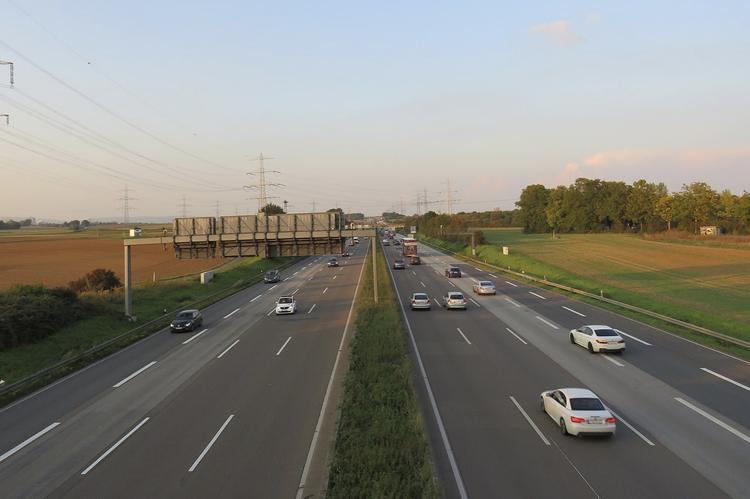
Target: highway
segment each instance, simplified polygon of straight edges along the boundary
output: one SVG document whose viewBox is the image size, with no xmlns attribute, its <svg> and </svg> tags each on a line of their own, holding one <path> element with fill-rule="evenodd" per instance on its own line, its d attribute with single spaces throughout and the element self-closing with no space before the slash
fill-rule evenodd
<svg viewBox="0 0 750 499">
<path fill-rule="evenodd" d="M 602 309 L 477 268 L 419 244 L 423 264 L 394 271 L 392 261 L 400 256 L 400 247 L 384 247 L 408 326 L 417 385 L 440 477 L 447 497 L 586 497 L 619 498 L 646 497 L 749 497 L 750 475 L 750 364 L 744 361 Z M 540 392 L 562 387 L 584 387 L 593 390 L 618 417 L 618 430 L 612 439 L 566 437 L 540 407 Z M 607 324 L 623 332 L 628 349 L 622 354 L 592 354 L 569 342 L 569 330 L 587 324 Z M 469 301 L 467 311 L 448 311 L 439 306 L 441 296 L 448 291 L 462 291 Z M 434 299 L 431 311 L 410 311 L 408 300 L 412 292 L 426 292 Z M 497 296 L 477 296 L 472 293 L 473 280 L 491 280 L 497 287 Z M 449 264 L 459 265 L 464 277 L 448 279 L 443 274 Z"/>
<path fill-rule="evenodd" d="M 329 269 L 326 257 L 309 257 L 283 272 L 280 284 L 257 284 L 205 309 L 203 329 L 179 335 L 163 330 L 58 382 L 0 410 L 0 498 L 29 497 L 292 497 L 310 494 L 305 478 L 324 453 L 318 437 L 323 419 L 329 418 L 336 407 L 326 406 L 347 333 L 368 244 L 358 245 L 350 258 L 341 258 L 342 266 Z M 299 306 L 296 315 L 278 316 L 272 313 L 277 297 L 293 293 Z"/>
</svg>

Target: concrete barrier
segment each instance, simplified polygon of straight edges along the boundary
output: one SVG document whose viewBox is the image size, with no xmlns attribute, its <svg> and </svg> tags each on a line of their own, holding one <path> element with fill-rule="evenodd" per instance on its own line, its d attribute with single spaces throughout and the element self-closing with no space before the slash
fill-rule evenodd
<svg viewBox="0 0 750 499">
<path fill-rule="evenodd" d="M 214 272 L 212 271 L 205 271 L 207 272 L 202 272 L 200 275 L 200 280 L 201 284 L 206 284 L 212 281 L 214 277 Z"/>
</svg>

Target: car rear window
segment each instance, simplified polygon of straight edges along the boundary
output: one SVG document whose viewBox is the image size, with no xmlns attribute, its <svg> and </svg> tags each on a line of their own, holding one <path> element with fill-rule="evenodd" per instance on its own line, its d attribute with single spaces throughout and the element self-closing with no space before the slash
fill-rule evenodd
<svg viewBox="0 0 750 499">
<path fill-rule="evenodd" d="M 599 399 L 595 398 L 571 398 L 570 401 L 570 405 L 572 410 L 588 411 L 600 411 L 605 409 L 603 405 Z"/>
<path fill-rule="evenodd" d="M 449 293 L 449 298 L 458 300 L 459 299 L 463 299 L 463 295 L 460 293 Z"/>
<path fill-rule="evenodd" d="M 605 337 L 618 336 L 618 335 L 614 330 L 610 329 L 597 329 L 595 330 L 596 336 Z"/>
<path fill-rule="evenodd" d="M 418 300 L 423 300 L 428 299 L 427 295 L 425 294 L 419 294 L 419 293 L 414 295 L 414 298 Z"/>
<path fill-rule="evenodd" d="M 492 282 L 487 281 L 483 281 L 479 283 L 481 284 L 479 285 L 484 286 L 491 286 L 493 285 Z"/>
</svg>

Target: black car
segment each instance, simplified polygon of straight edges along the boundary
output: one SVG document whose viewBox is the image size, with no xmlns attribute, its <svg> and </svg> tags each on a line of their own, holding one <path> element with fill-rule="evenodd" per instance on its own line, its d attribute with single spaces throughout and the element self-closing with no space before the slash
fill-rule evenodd
<svg viewBox="0 0 750 499">
<path fill-rule="evenodd" d="M 338 261 L 336 258 L 332 258 L 328 261 L 327 266 L 330 267 L 338 267 L 339 265 Z"/>
<path fill-rule="evenodd" d="M 410 261 L 411 265 L 421 265 L 421 260 L 419 256 L 414 255 L 413 257 L 412 255 Z"/>
<path fill-rule="evenodd" d="M 280 274 L 279 270 L 274 269 L 272 270 L 267 271 L 264 277 L 264 282 L 267 283 L 276 283 L 280 281 Z"/>
<path fill-rule="evenodd" d="M 445 270 L 445 276 L 451 278 L 458 278 L 462 277 L 461 271 L 459 267 L 454 266 L 452 266 Z"/>
<path fill-rule="evenodd" d="M 406 267 L 404 260 L 400 259 L 396 259 L 395 261 L 394 259 L 393 268 L 396 269 L 405 269 Z"/>
<path fill-rule="evenodd" d="M 199 310 L 185 310 L 178 313 L 174 320 L 170 323 L 170 328 L 172 332 L 192 331 L 203 325 L 203 319 Z"/>
</svg>

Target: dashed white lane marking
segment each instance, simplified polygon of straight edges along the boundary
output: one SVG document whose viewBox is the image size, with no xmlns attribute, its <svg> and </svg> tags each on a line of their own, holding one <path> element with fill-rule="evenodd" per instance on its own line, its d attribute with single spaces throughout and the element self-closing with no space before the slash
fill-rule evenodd
<svg viewBox="0 0 750 499">
<path fill-rule="evenodd" d="M 84 476 L 89 473 L 96 465 L 104 459 L 111 453 L 128 438 L 134 433 L 150 419 L 149 417 L 146 417 L 137 425 L 119 440 L 103 454 L 90 465 L 80 473 Z"/>
<path fill-rule="evenodd" d="M 547 298 L 534 292 L 530 291 L 529 290 L 529 294 L 530 294 L 539 298 L 543 300 L 546 300 Z"/>
<path fill-rule="evenodd" d="M 412 271 L 412 273 L 415 277 L 416 276 L 416 272 L 414 271 Z"/>
<path fill-rule="evenodd" d="M 722 421 L 698 407 L 689 402 L 688 402 L 681 398 L 675 396 L 675 400 L 689 408 L 726 430 L 745 441 L 745 442 L 750 443 L 750 436 L 748 436 L 733 427 Z"/>
<path fill-rule="evenodd" d="M 294 276 L 298 274 L 298 270 L 296 273 L 295 271 L 292 275 Z"/>
<path fill-rule="evenodd" d="M 323 291 L 322 293 L 325 294 L 327 292 L 328 288 L 327 286 Z"/>
<path fill-rule="evenodd" d="M 337 277 L 337 275 L 334 275 L 332 279 L 333 280 L 335 280 Z"/>
<path fill-rule="evenodd" d="M 512 282 L 506 280 L 505 282 L 510 285 L 514 287 L 518 287 L 518 285 Z"/>
<path fill-rule="evenodd" d="M 290 277 L 286 277 L 286 278 L 282 280 L 285 281 L 286 281 L 290 279 Z"/>
<path fill-rule="evenodd" d="M 634 427 L 620 416 L 615 411 L 608 407 L 607 409 L 621 422 L 624 424 L 639 437 L 646 443 L 650 446 L 655 446 L 655 444 Z"/>
<path fill-rule="evenodd" d="M 505 300 L 510 303 L 517 308 L 519 308 L 522 306 L 517 303 L 509 298 L 506 297 Z"/>
<path fill-rule="evenodd" d="M 491 277 L 496 278 L 497 278 L 497 276 L 491 273 L 488 273 Z"/>
<path fill-rule="evenodd" d="M 449 280 L 448 283 L 455 288 L 456 287 L 457 287 L 454 283 Z"/>
<path fill-rule="evenodd" d="M 600 354 L 600 356 L 612 363 L 620 367 L 624 367 L 624 364 L 623 364 L 612 358 L 607 354 Z"/>
<path fill-rule="evenodd" d="M 273 286 L 268 289 L 271 290 L 272 290 L 278 286 L 278 284 L 274 284 Z"/>
<path fill-rule="evenodd" d="M 307 313 L 310 314 L 315 308 L 317 304 L 313 304 L 311 308 L 309 309 Z"/>
<path fill-rule="evenodd" d="M 208 329 L 205 329 L 194 335 L 182 342 L 183 345 L 185 345 L 189 343 L 200 336 L 208 331 Z"/>
<path fill-rule="evenodd" d="M 468 299 L 475 305 L 480 308 L 481 308 L 480 304 L 475 301 L 474 299 L 470 298 Z"/>
<path fill-rule="evenodd" d="M 236 340 L 228 347 L 216 357 L 218 358 L 216 359 L 221 358 L 231 349 L 236 345 L 238 344 L 240 340 Z"/>
<path fill-rule="evenodd" d="M 544 435 L 534 422 L 531 419 L 526 412 L 520 405 L 513 396 L 510 396 L 510 399 L 528 423 L 534 430 L 546 446 L 550 446 L 550 442 Z"/>
<path fill-rule="evenodd" d="M 117 388 L 123 385 L 143 372 L 157 363 L 153 361 L 148 364 L 133 373 L 114 385 L 113 384 L 113 388 Z"/>
<path fill-rule="evenodd" d="M 225 319 L 229 318 L 230 317 L 236 313 L 241 309 L 239 308 L 236 309 L 223 317 Z"/>
<path fill-rule="evenodd" d="M 583 314 L 566 306 L 562 306 L 564 309 L 581 317 L 585 317 L 587 316 Z"/>
<path fill-rule="evenodd" d="M 292 295 L 294 295 L 301 289 L 299 288 L 295 289 L 292 293 Z"/>
<path fill-rule="evenodd" d="M 467 344 L 471 345 L 471 343 L 467 337 L 465 335 L 460 328 L 456 328 L 459 333 L 467 343 Z"/>
<path fill-rule="evenodd" d="M 709 369 L 705 368 L 699 368 L 703 371 L 713 375 L 719 378 L 735 385 L 745 390 L 750 391 L 750 387 L 747 386 L 731 379 L 713 371 Z"/>
<path fill-rule="evenodd" d="M 529 344 L 528 343 L 513 331 L 510 329 L 506 327 L 506 330 L 510 333 L 517 339 L 525 345 Z"/>
<path fill-rule="evenodd" d="M 440 307 L 442 307 L 442 306 L 439 301 L 435 298 L 433 298 L 434 302 Z"/>
<path fill-rule="evenodd" d="M 425 286 L 424 282 L 420 281 L 420 284 L 423 286 L 421 287 L 425 287 L 426 289 L 426 284 Z"/>
<path fill-rule="evenodd" d="M 267 314 L 267 316 L 269 316 L 275 312 L 275 307 L 271 309 Z"/>
<path fill-rule="evenodd" d="M 482 272 L 482 269 L 480 269 L 476 267 L 474 267 L 474 269 L 480 272 Z"/>
<path fill-rule="evenodd" d="M 290 341 L 292 339 L 291 335 L 284 343 L 281 347 L 276 354 L 276 356 L 279 356 Z"/>
<path fill-rule="evenodd" d="M 198 457 L 188 470 L 188 472 L 193 472 L 207 453 L 217 440 L 228 424 L 233 419 L 234 415 L 232 413 L 222 425 L 214 436 Z"/>
<path fill-rule="evenodd" d="M 255 297 L 256 298 L 251 299 L 249 303 L 251 303 L 262 297 L 262 294 Z"/>
<path fill-rule="evenodd" d="M 28 438 L 0 456 L 0 463 L 1 463 L 8 458 L 23 448 L 44 435 L 56 427 L 61 423 L 55 422 Z"/>
<path fill-rule="evenodd" d="M 307 280 L 309 281 L 313 280 L 314 276 L 312 276 Z"/>
<path fill-rule="evenodd" d="M 558 329 L 559 329 L 558 327 L 545 319 L 539 316 L 535 316 L 536 318 L 550 327 L 557 330 Z"/>
<path fill-rule="evenodd" d="M 618 329 L 614 329 L 618 334 L 623 335 L 641 343 L 647 346 L 651 346 L 653 345 L 641 339 L 624 332 Z"/>
</svg>

